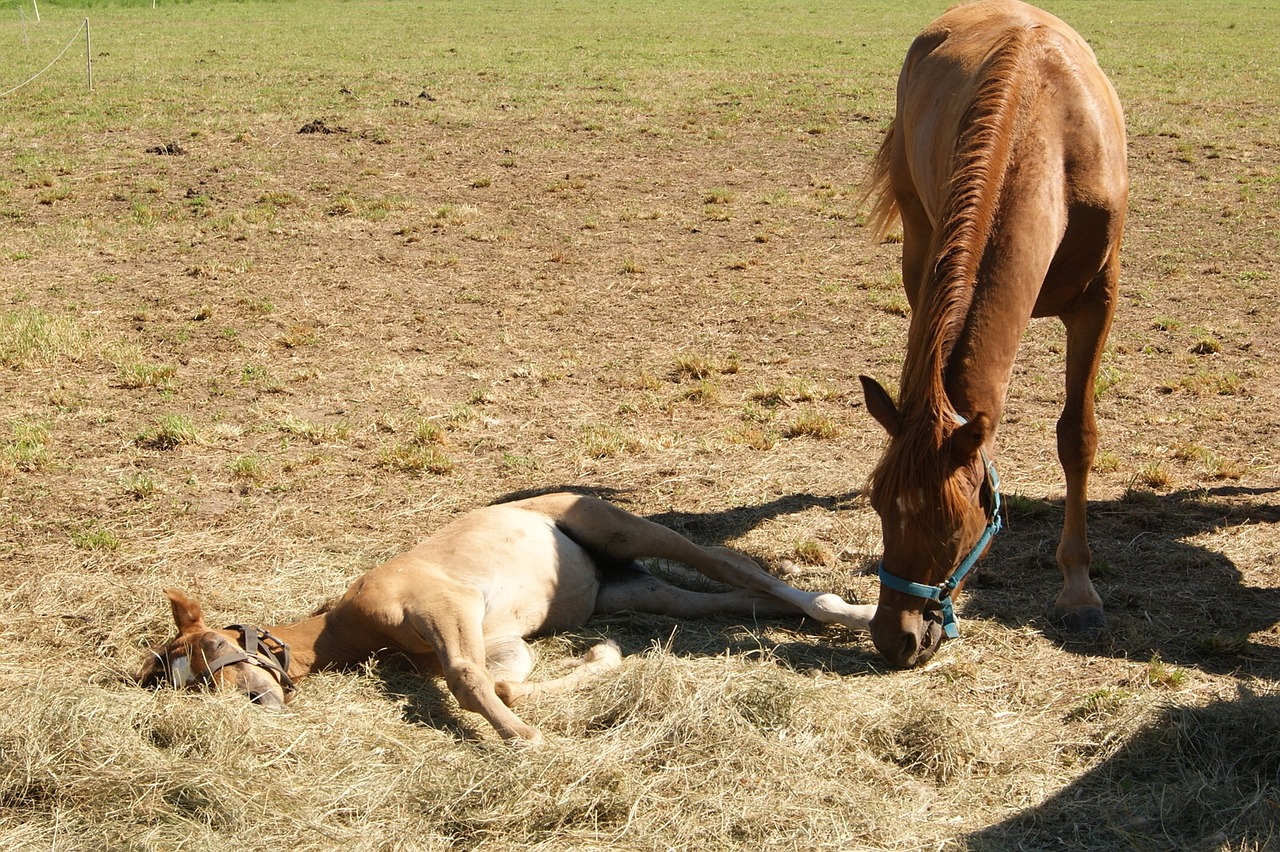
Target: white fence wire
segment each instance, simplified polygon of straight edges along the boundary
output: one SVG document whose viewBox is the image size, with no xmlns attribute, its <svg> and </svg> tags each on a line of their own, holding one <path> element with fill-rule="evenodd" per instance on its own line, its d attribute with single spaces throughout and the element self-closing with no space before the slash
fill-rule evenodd
<svg viewBox="0 0 1280 852">
<path fill-rule="evenodd" d="M 23 88 L 38 79 L 51 69 L 68 51 L 77 40 L 84 32 L 86 44 L 85 54 L 88 79 L 88 88 L 92 90 L 91 49 L 90 44 L 89 19 L 85 18 L 71 38 L 58 54 L 43 68 L 24 81 L 6 90 L 0 92 L 0 97 L 5 97 Z"/>
</svg>

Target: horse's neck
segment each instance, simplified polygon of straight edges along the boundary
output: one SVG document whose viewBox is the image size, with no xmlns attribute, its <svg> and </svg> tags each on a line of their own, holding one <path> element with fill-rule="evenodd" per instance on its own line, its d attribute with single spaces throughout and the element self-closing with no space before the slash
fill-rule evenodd
<svg viewBox="0 0 1280 852">
<path fill-rule="evenodd" d="M 943 382 L 950 403 L 958 413 L 969 418 L 980 412 L 987 414 L 994 425 L 999 423 L 1005 402 L 1007 390 L 1022 336 L 1029 320 L 1031 307 L 1022 293 L 1010 293 L 1008 287 L 1001 287 L 989 281 L 979 284 L 973 301 L 951 349 L 941 367 Z"/>
<path fill-rule="evenodd" d="M 341 623 L 332 618 L 333 610 L 289 624 L 269 627 L 269 632 L 289 646 L 291 658 L 288 675 L 295 680 L 320 670 L 344 666 L 367 658 L 375 649 L 358 642 L 352 642 L 342 629 Z"/>
</svg>

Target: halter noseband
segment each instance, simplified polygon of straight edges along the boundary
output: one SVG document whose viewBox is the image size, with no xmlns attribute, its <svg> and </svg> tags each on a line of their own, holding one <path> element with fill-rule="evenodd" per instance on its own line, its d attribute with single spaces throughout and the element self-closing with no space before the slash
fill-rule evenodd
<svg viewBox="0 0 1280 852">
<path fill-rule="evenodd" d="M 989 519 L 983 533 L 969 553 L 944 581 L 933 586 L 909 581 L 898 577 L 885 570 L 883 558 L 878 567 L 878 573 L 881 584 L 899 592 L 938 602 L 942 615 L 942 628 L 948 640 L 959 637 L 958 623 L 954 613 L 952 594 L 955 589 L 976 564 L 990 541 L 1003 527 L 1001 512 L 1002 504 L 997 471 L 984 450 L 979 449 L 984 469 L 984 486 L 991 495 Z M 962 425 L 968 421 L 956 415 Z"/>
</svg>

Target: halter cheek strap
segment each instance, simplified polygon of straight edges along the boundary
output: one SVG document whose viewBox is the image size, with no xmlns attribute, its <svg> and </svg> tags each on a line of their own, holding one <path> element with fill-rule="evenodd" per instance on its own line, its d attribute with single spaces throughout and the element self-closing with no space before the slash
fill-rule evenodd
<svg viewBox="0 0 1280 852">
<path fill-rule="evenodd" d="M 984 485 L 991 493 L 991 505 L 987 525 L 977 542 L 968 554 L 944 581 L 936 585 L 925 585 L 900 578 L 887 571 L 882 559 L 877 570 L 881 584 L 899 592 L 937 602 L 942 612 L 942 628 L 947 639 L 954 639 L 959 636 L 958 623 L 954 613 L 952 593 L 974 567 L 989 543 L 1003 527 L 1001 510 L 1002 502 L 997 471 L 984 450 L 980 450 L 985 473 Z M 962 423 L 967 421 L 960 417 Z"/>
</svg>

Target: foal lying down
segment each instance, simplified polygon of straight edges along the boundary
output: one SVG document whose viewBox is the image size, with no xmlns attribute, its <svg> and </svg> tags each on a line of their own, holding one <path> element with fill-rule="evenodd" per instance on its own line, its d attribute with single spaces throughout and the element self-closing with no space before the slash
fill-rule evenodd
<svg viewBox="0 0 1280 852">
<path fill-rule="evenodd" d="M 875 606 L 849 604 L 836 595 L 799 591 L 768 574 L 747 556 L 723 547 L 703 547 L 670 530 L 595 498 L 568 493 L 556 493 L 478 509 L 452 522 L 414 548 L 364 573 L 334 605 L 298 622 L 265 628 L 238 627 L 216 630 L 206 625 L 200 605 L 178 591 L 167 590 L 179 635 L 153 651 L 138 677 L 143 684 L 168 683 L 177 688 L 204 686 L 239 690 L 263 705 L 280 707 L 296 692 L 296 682 L 315 671 L 361 661 L 380 651 L 399 651 L 420 668 L 441 673 L 462 708 L 482 714 L 505 739 L 540 740 L 539 731 L 521 720 L 510 708 L 531 695 L 569 689 L 622 662 L 612 642 L 593 646 L 569 675 L 552 681 L 525 683 L 535 662 L 526 637 L 579 628 L 594 614 L 631 610 L 688 618 L 721 614 L 805 614 L 819 621 L 866 631 Z M 648 557 L 683 563 L 734 589 L 711 593 L 682 590 L 647 573 L 632 561 Z"/>
</svg>

